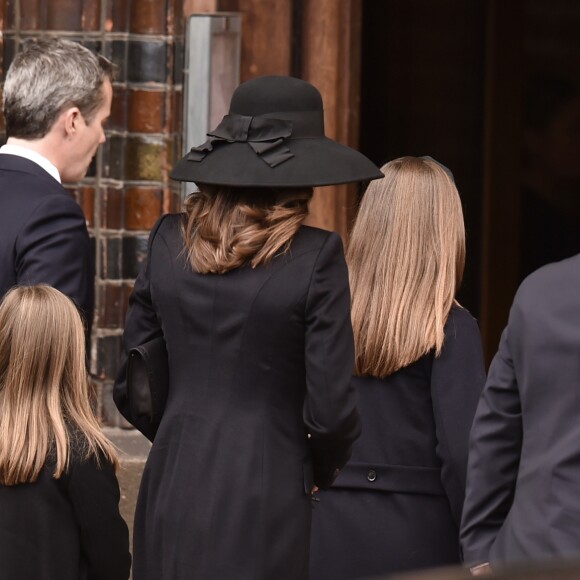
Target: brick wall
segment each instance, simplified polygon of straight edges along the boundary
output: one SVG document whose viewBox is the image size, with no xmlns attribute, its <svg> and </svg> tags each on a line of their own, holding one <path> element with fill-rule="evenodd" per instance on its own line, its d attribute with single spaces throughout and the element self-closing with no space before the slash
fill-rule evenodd
<svg viewBox="0 0 580 580">
<path fill-rule="evenodd" d="M 71 38 L 104 55 L 117 64 L 118 73 L 114 86 L 112 114 L 106 131 L 107 141 L 99 151 L 85 179 L 69 188 L 85 212 L 94 245 L 96 260 L 96 306 L 91 354 L 91 369 L 99 396 L 99 409 L 105 423 L 115 426 L 124 422 L 112 404 L 111 391 L 121 352 L 121 338 L 128 297 L 146 251 L 148 232 L 161 214 L 178 209 L 180 205 L 179 188 L 168 177 L 168 172 L 181 150 L 183 23 L 182 0 L 0 0 L 0 17 L 3 34 L 0 66 L 2 77 L 22 42 L 28 38 L 50 35 Z"/>
</svg>

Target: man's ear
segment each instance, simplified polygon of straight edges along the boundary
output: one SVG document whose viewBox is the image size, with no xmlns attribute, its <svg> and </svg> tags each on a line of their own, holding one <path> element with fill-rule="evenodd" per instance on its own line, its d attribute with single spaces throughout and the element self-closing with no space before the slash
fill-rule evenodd
<svg viewBox="0 0 580 580">
<path fill-rule="evenodd" d="M 82 120 L 82 116 L 78 107 L 70 107 L 61 113 L 61 117 L 63 124 L 63 128 L 66 134 L 67 138 L 72 139 L 76 133 Z"/>
</svg>

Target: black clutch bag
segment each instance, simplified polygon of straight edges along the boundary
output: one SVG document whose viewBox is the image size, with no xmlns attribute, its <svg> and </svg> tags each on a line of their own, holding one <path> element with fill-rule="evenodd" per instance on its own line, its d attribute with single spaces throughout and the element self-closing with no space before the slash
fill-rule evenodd
<svg viewBox="0 0 580 580">
<path fill-rule="evenodd" d="M 164 410 L 167 398 L 169 381 L 168 356 L 164 339 L 159 337 L 137 347 L 130 349 L 127 367 L 127 390 L 131 415 L 138 420 L 146 419 L 156 428 L 160 423 Z"/>
</svg>

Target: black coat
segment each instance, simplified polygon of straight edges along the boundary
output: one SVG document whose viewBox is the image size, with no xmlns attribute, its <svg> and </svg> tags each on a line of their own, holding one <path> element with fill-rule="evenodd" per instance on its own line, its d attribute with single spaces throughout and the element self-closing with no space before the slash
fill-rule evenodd
<svg viewBox="0 0 580 580">
<path fill-rule="evenodd" d="M 30 160 L 11 154 L 0 154 L 0 298 L 16 284 L 29 285 L 43 283 L 55 287 L 74 300 L 81 310 L 87 322 L 89 335 L 92 321 L 94 297 L 94 259 L 84 215 L 80 207 L 62 185 L 41 167 Z"/>
<path fill-rule="evenodd" d="M 508 323 L 493 361 L 473 425 L 468 474 L 468 483 L 462 528 L 462 545 L 466 562 L 471 565 L 486 561 L 496 564 L 563 556 L 580 557 L 580 254 L 569 259 L 542 267 L 524 280 L 514 299 Z"/>
<path fill-rule="evenodd" d="M 184 255 L 180 226 L 182 215 L 164 216 L 152 233 L 148 259 L 135 284 L 125 329 L 125 347 L 131 348 L 163 333 L 169 354 L 170 382 L 168 403 L 145 468 L 137 506 L 134 537 L 134 580 L 244 580 L 298 580 L 307 578 L 312 484 L 328 486 L 349 456 L 352 443 L 360 431 L 351 376 L 354 362 L 348 277 L 339 235 L 302 226 L 286 255 L 276 257 L 268 266 L 238 268 L 222 275 L 201 275 L 193 272 Z M 130 419 L 122 370 L 114 392 L 118 407 Z"/>
<path fill-rule="evenodd" d="M 318 494 L 320 500 L 313 513 L 311 563 L 311 580 L 348 580 L 407 570 L 458 563 L 460 559 L 458 531 L 464 495 L 469 432 L 479 396 L 485 380 L 485 374 L 480 335 L 476 320 L 465 309 L 453 307 L 445 327 L 445 340 L 441 355 L 437 358 L 431 353 L 386 378 L 356 377 L 362 423 L 362 436 L 354 445 L 352 457 L 329 490 Z"/>
<path fill-rule="evenodd" d="M 35 483 L 0 487 L 0 579 L 5 580 L 128 580 L 131 563 L 128 529 L 119 512 L 119 489 L 113 466 L 104 460 L 97 466 L 95 459 L 81 460 L 79 453 L 74 452 L 66 474 L 57 480 L 53 478 L 54 464 L 49 462 Z"/>
</svg>

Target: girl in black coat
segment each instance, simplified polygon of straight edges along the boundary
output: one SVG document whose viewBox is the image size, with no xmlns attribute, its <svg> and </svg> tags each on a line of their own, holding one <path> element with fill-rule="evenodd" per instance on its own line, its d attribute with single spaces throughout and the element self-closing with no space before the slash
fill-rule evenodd
<svg viewBox="0 0 580 580">
<path fill-rule="evenodd" d="M 73 302 L 59 291 L 48 286 L 16 287 L 7 293 L 0 307 L 0 559 L 2 580 L 128 580 L 131 562 L 128 547 L 128 529 L 118 510 L 119 490 L 115 472 L 117 461 L 113 447 L 102 433 L 90 406 L 85 361 L 85 339 L 81 318 Z"/>
<path fill-rule="evenodd" d="M 376 178 L 382 174 L 366 157 L 324 137 L 322 100 L 318 91 L 310 83 L 290 77 L 263 77 L 246 82 L 235 90 L 228 114 L 203 145 L 193 148 L 171 173 L 177 179 L 196 182 L 200 189 L 187 200 L 185 214 L 164 216 L 152 232 L 147 260 L 135 284 L 125 328 L 124 343 L 128 350 L 163 335 L 169 359 L 169 393 L 158 431 L 131 413 L 123 369 L 114 397 L 123 414 L 154 441 L 141 483 L 134 528 L 134 580 L 305 580 L 308 576 L 312 486 L 328 487 L 349 456 L 351 447 L 360 430 L 352 374 L 354 362 L 348 278 L 340 237 L 335 233 L 304 226 L 313 186 Z"/>
<path fill-rule="evenodd" d="M 463 218 L 459 196 L 450 172 L 431 158 L 406 158 L 394 160 L 383 167 L 385 178 L 372 182 L 364 196 L 351 237 L 347 259 L 350 274 L 356 359 L 356 382 L 359 392 L 363 434 L 354 446 L 352 456 L 330 490 L 320 494 L 313 518 L 311 580 L 344 580 L 460 562 L 458 531 L 464 494 L 469 431 L 485 376 L 479 329 L 471 314 L 454 301 L 463 272 L 465 248 Z"/>
</svg>

